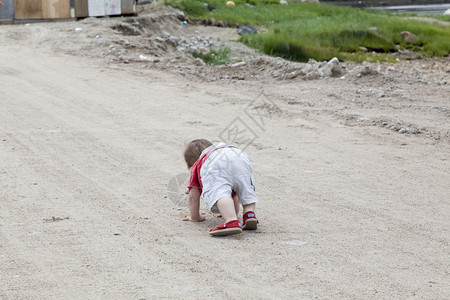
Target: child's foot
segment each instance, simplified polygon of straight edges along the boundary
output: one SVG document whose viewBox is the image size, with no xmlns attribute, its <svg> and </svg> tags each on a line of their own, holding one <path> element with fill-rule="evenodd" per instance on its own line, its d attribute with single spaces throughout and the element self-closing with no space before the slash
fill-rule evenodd
<svg viewBox="0 0 450 300">
<path fill-rule="evenodd" d="M 242 233 L 242 228 L 240 223 L 239 220 L 235 220 L 217 226 L 216 228 L 210 230 L 209 234 L 213 236 L 223 236 L 237 234 Z"/>
<path fill-rule="evenodd" d="M 245 230 L 255 230 L 257 229 L 257 225 L 259 222 L 256 218 L 255 213 L 252 211 L 247 211 L 243 216 L 243 224 L 242 228 Z"/>
</svg>

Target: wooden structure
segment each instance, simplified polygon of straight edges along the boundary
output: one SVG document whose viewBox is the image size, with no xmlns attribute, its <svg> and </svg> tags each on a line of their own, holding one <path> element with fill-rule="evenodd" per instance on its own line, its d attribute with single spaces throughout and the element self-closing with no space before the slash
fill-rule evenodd
<svg viewBox="0 0 450 300">
<path fill-rule="evenodd" d="M 122 15 L 135 14 L 134 5 L 135 0 L 0 0 L 0 22 L 12 22 L 13 20 L 54 19 L 67 19 L 71 18 L 71 1 L 74 7 L 75 17 L 79 18 L 91 16 L 94 17 L 99 16 Z"/>
<path fill-rule="evenodd" d="M 15 19 L 21 20 L 34 19 L 53 19 L 70 18 L 70 0 L 15 0 Z"/>
<path fill-rule="evenodd" d="M 12 20 L 14 17 L 14 0 L 1 0 L 0 3 L 0 21 L 4 20 L 8 20 L 12 21 Z"/>
<path fill-rule="evenodd" d="M 45 19 L 50 19 L 69 18 L 71 17 L 70 12 L 70 0 L 42 0 L 42 18 Z"/>
</svg>

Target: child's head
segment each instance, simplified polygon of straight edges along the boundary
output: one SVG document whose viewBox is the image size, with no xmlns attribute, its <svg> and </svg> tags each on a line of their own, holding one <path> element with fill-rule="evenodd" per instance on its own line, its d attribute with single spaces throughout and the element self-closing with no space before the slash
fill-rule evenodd
<svg viewBox="0 0 450 300">
<path fill-rule="evenodd" d="M 199 158 L 203 150 L 207 148 L 213 144 L 207 140 L 203 139 L 197 139 L 192 141 L 187 145 L 187 146 L 184 152 L 184 157 L 187 164 L 188 168 L 191 168 L 193 165 Z"/>
</svg>

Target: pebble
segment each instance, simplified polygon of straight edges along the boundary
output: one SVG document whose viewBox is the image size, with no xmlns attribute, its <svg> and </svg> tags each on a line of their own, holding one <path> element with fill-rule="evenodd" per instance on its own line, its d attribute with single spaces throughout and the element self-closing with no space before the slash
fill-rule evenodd
<svg viewBox="0 0 450 300">
<path fill-rule="evenodd" d="M 292 240 L 294 241 L 289 241 L 285 243 L 288 245 L 294 245 L 298 246 L 307 245 L 308 243 L 304 241 L 300 241 Z"/>
<path fill-rule="evenodd" d="M 231 64 L 230 67 L 235 68 L 244 66 L 248 63 L 244 62 L 239 62 L 237 63 Z"/>
<path fill-rule="evenodd" d="M 178 43 L 180 40 L 180 38 L 175 36 L 170 36 L 169 39 L 178 44 Z"/>
</svg>

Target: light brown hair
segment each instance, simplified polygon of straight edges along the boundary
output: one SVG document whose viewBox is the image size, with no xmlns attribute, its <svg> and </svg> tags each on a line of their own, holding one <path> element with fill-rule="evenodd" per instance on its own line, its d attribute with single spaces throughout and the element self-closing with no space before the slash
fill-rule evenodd
<svg viewBox="0 0 450 300">
<path fill-rule="evenodd" d="M 193 165 L 199 158 L 203 150 L 207 148 L 213 144 L 209 141 L 204 139 L 198 139 L 191 141 L 186 147 L 186 148 L 184 152 L 184 157 L 188 167 L 190 169 Z"/>
</svg>

